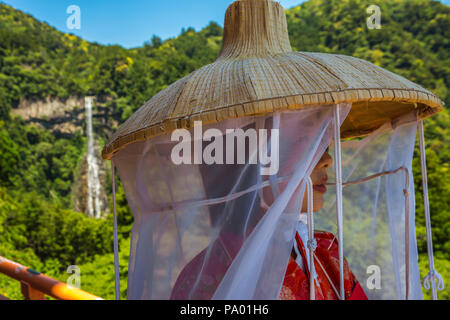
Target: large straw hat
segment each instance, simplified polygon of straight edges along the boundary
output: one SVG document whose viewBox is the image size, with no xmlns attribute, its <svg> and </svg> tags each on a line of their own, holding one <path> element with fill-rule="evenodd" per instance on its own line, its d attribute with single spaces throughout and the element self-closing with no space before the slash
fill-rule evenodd
<svg viewBox="0 0 450 320">
<path fill-rule="evenodd" d="M 281 5 L 271 0 L 240 0 L 231 4 L 226 13 L 223 43 L 222 49 L 216 61 L 179 80 L 157 94 L 128 119 L 110 139 L 103 151 L 103 158 L 111 159 L 115 153 L 129 144 L 172 132 L 178 128 L 190 128 L 199 119 L 205 124 L 215 123 L 225 119 L 264 114 L 280 110 L 300 109 L 307 106 L 343 103 L 353 103 L 352 109 L 341 129 L 343 138 L 366 135 L 387 122 L 415 109 L 422 119 L 441 111 L 443 103 L 436 95 L 416 84 L 366 61 L 348 56 L 318 53 L 293 52 L 289 40 L 285 13 Z"/>
</svg>

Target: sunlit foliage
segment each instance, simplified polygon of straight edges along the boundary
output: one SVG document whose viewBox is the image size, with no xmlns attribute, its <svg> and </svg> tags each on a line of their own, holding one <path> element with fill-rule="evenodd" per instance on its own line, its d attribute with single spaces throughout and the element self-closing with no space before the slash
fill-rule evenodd
<svg viewBox="0 0 450 320">
<path fill-rule="evenodd" d="M 0 254 L 64 281 L 69 277 L 65 269 L 74 263 L 81 267 L 82 288 L 105 298 L 114 298 L 112 239 L 112 221 L 110 216 L 103 220 L 92 220 L 79 213 L 72 212 L 71 192 L 85 148 L 84 128 L 69 136 L 62 136 L 12 116 L 11 111 L 24 100 L 42 100 L 48 97 L 63 99 L 93 94 L 109 109 L 106 124 L 96 130 L 100 141 L 104 142 L 109 134 L 152 96 L 175 81 L 206 64 L 213 62 L 220 49 L 223 30 L 218 24 L 211 22 L 204 30 L 183 29 L 178 37 L 166 40 L 153 36 L 139 48 L 128 49 L 118 46 L 105 46 L 88 42 L 75 36 L 60 32 L 50 26 L 4 4 L 0 4 Z M 365 59 L 416 82 L 433 91 L 449 106 L 450 100 L 450 8 L 437 1 L 427 0 L 311 0 L 287 12 L 290 36 L 293 47 L 300 51 L 314 51 L 345 54 Z M 426 130 L 429 182 L 434 243 L 437 268 L 449 283 L 450 237 L 450 116 L 447 108 L 441 114 L 426 121 Z M 122 296 L 126 294 L 127 261 L 129 252 L 129 239 L 133 218 L 122 189 L 118 187 L 118 207 Z M 417 231 L 422 277 L 427 273 L 426 244 L 420 170 L 420 160 L 414 160 L 417 212 Z M 366 25 L 366 8 L 373 4 L 379 5 L 382 13 L 382 30 L 369 30 Z M 21 299 L 20 285 L 0 275 L 0 293 L 14 299 Z M 450 290 L 446 289 L 439 297 L 449 299 Z"/>
</svg>

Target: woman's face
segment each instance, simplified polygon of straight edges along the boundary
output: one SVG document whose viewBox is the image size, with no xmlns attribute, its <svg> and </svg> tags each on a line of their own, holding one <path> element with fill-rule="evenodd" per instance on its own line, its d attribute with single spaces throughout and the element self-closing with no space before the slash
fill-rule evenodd
<svg viewBox="0 0 450 320">
<path fill-rule="evenodd" d="M 324 204 L 324 196 L 327 190 L 326 184 L 328 180 L 327 169 L 333 164 L 333 160 L 329 154 L 327 150 L 322 157 L 310 176 L 313 184 L 313 211 L 317 212 L 321 210 Z M 302 212 L 307 212 L 307 191 L 305 191 L 304 200 L 302 206 Z"/>
<path fill-rule="evenodd" d="M 326 184 L 328 180 L 327 169 L 333 164 L 333 160 L 329 154 L 327 150 L 323 155 L 314 169 L 310 177 L 312 181 L 313 185 L 313 211 L 317 212 L 321 210 L 324 204 L 324 196 L 327 191 Z M 264 188 L 263 193 L 265 202 L 270 206 L 274 201 L 273 194 L 271 188 Z M 301 211 L 303 213 L 307 213 L 307 190 L 305 190 Z"/>
</svg>

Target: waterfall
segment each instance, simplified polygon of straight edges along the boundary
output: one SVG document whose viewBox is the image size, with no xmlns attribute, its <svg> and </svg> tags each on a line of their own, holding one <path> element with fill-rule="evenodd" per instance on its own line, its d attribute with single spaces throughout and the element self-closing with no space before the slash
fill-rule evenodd
<svg viewBox="0 0 450 320">
<path fill-rule="evenodd" d="M 86 97 L 85 100 L 86 117 L 87 133 L 88 140 L 87 149 L 87 160 L 88 168 L 87 172 L 88 192 L 87 202 L 88 208 L 88 214 L 90 217 L 99 218 L 101 217 L 101 202 L 100 200 L 101 186 L 99 178 L 99 167 L 95 151 L 94 143 L 94 139 L 92 119 L 92 105 L 93 97 Z"/>
</svg>

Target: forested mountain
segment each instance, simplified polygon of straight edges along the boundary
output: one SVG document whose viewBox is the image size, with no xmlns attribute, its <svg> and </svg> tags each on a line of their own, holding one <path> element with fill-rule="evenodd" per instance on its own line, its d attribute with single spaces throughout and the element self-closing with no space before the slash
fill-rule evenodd
<svg viewBox="0 0 450 320">
<path fill-rule="evenodd" d="M 118 46 L 106 46 L 88 42 L 73 35 L 63 33 L 5 4 L 0 3 L 0 254 L 62 280 L 69 276 L 65 271 L 69 265 L 78 264 L 83 269 L 82 288 L 105 298 L 113 298 L 112 217 L 97 221 L 74 211 L 73 196 L 75 180 L 79 176 L 86 149 L 85 124 L 80 120 L 81 105 L 68 105 L 68 101 L 76 101 L 86 96 L 95 96 L 97 101 L 94 124 L 100 148 L 111 132 L 152 96 L 173 82 L 215 59 L 220 49 L 223 29 L 213 21 L 203 30 L 183 29 L 178 37 L 164 41 L 154 35 L 140 48 L 128 49 Z M 287 11 L 291 42 L 295 50 L 340 53 L 365 59 L 418 83 L 437 94 L 449 107 L 450 103 L 450 7 L 437 1 L 425 0 L 311 0 Z M 450 117 L 447 107 L 442 113 L 426 121 L 426 135 L 433 231 L 438 271 L 450 282 L 450 128 Z M 121 269 L 123 296 L 126 291 L 126 276 L 130 229 L 133 220 L 122 189 L 118 189 L 118 205 L 121 245 Z M 417 231 L 423 277 L 427 268 L 424 218 L 421 194 L 420 161 L 416 159 L 414 170 L 417 193 Z M 368 30 L 366 8 L 373 4 L 379 5 L 382 13 L 382 30 Z M 21 297 L 19 284 L 0 276 L 0 294 L 15 298 Z M 47 103 L 50 109 L 45 115 L 17 116 L 34 103 Z M 63 116 L 51 108 L 50 100 L 68 106 Z M 71 123 L 71 130 L 62 130 L 61 123 Z M 439 298 L 450 299 L 448 288 Z M 111 190 L 109 176 L 106 189 Z"/>
</svg>

